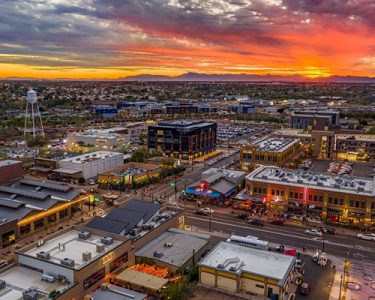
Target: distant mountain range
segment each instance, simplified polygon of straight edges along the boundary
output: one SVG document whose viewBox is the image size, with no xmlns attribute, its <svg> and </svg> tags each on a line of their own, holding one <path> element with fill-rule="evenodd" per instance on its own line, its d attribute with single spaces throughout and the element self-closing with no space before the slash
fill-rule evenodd
<svg viewBox="0 0 375 300">
<path fill-rule="evenodd" d="M 342 76 L 338 76 L 336 75 L 328 77 L 309 78 L 299 75 L 287 75 L 283 76 L 279 75 L 268 75 L 246 74 L 215 74 L 193 73 L 191 72 L 176 76 L 153 75 L 149 74 L 143 74 L 121 78 L 118 80 L 125 81 L 203 81 L 214 82 L 212 81 L 221 82 L 236 82 L 240 81 L 245 82 L 309 82 L 354 83 L 375 83 L 375 77 Z"/>
</svg>

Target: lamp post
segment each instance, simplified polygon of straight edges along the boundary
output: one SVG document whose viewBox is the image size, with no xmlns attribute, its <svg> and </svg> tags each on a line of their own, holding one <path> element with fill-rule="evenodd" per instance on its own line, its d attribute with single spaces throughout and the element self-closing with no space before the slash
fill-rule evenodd
<svg viewBox="0 0 375 300">
<path fill-rule="evenodd" d="M 322 238 L 323 236 L 322 243 L 322 251 L 325 252 L 325 233 L 323 229 L 322 231 Z"/>
</svg>

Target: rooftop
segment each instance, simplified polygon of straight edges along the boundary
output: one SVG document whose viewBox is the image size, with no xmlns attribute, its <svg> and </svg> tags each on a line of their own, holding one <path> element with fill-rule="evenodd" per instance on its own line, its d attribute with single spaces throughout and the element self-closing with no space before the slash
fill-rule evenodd
<svg viewBox="0 0 375 300">
<path fill-rule="evenodd" d="M 39 298 L 37 298 L 41 300 L 48 299 L 48 295 L 51 291 L 56 290 L 63 292 L 65 290 L 69 288 L 67 283 L 62 283 L 58 281 L 51 283 L 41 280 L 41 273 L 24 268 L 16 267 L 0 274 L 0 280 L 4 280 L 6 283 L 6 288 L 1 291 L 0 296 L 0 300 L 9 300 L 22 299 L 23 295 L 23 291 L 33 288 L 37 288 L 41 292 Z"/>
<path fill-rule="evenodd" d="M 3 167 L 16 164 L 21 163 L 20 161 L 14 160 L 4 160 L 0 161 L 0 168 Z"/>
<path fill-rule="evenodd" d="M 102 285 L 102 287 L 91 294 L 91 300 L 128 300 L 126 299 L 133 300 L 143 300 L 147 298 L 147 295 L 132 290 L 117 286 L 108 284 L 104 284 L 106 285 Z"/>
<path fill-rule="evenodd" d="M 358 195 L 371 196 L 375 195 L 375 179 L 370 179 L 362 177 L 355 177 L 347 175 L 334 175 L 311 172 L 299 170 L 287 169 L 283 169 L 271 166 L 262 166 L 249 174 L 246 178 L 249 180 L 263 182 L 273 182 L 282 185 L 290 185 L 304 187 L 312 187 L 317 189 L 348 193 Z"/>
<path fill-rule="evenodd" d="M 183 121 L 166 121 L 160 122 L 156 125 L 153 125 L 153 127 L 162 127 L 160 128 L 169 127 L 175 127 L 183 129 L 191 129 L 199 127 L 203 127 L 211 125 L 217 123 L 212 123 L 206 122 L 202 120 L 188 121 L 190 120 L 185 120 Z"/>
<path fill-rule="evenodd" d="M 285 280 L 289 274 L 294 265 L 295 257 L 278 253 L 261 250 L 250 248 L 235 244 L 226 242 L 220 242 L 202 259 L 199 265 L 213 268 L 236 274 L 241 274 L 244 272 L 262 276 L 268 278 L 277 280 L 279 285 L 283 285 Z"/>
<path fill-rule="evenodd" d="M 61 160 L 61 162 L 69 162 L 76 163 L 80 164 L 92 161 L 93 160 L 97 160 L 115 156 L 120 155 L 122 156 L 123 154 L 122 153 L 107 151 L 95 151 L 97 152 L 93 152 L 77 156 L 70 158 L 66 158 Z"/>
<path fill-rule="evenodd" d="M 211 168 L 207 170 L 203 172 L 202 173 L 202 177 L 203 179 L 205 175 L 210 176 L 219 173 L 223 174 L 226 177 L 235 178 L 239 178 L 247 173 L 244 173 L 246 172 L 233 170 L 227 169 L 215 168 Z"/>
<path fill-rule="evenodd" d="M 43 260 L 40 256 L 40 253 L 48 253 L 50 257 L 47 261 L 60 265 L 62 265 L 61 261 L 67 258 L 73 260 L 75 264 L 66 267 L 78 270 L 95 260 L 103 256 L 115 248 L 123 243 L 123 241 L 112 239 L 111 243 L 107 245 L 103 240 L 104 236 L 100 236 L 92 234 L 86 239 L 79 237 L 79 231 L 73 230 L 67 232 L 49 240 L 45 240 L 45 244 L 41 246 L 37 247 L 36 246 L 31 249 L 21 253 L 20 254 Z M 83 255 L 89 252 L 91 255 L 91 259 L 83 260 Z M 104 248 L 104 251 L 98 252 L 96 247 L 99 245 Z"/>
<path fill-rule="evenodd" d="M 130 268 L 128 268 L 116 276 L 116 278 L 125 282 L 133 285 L 140 286 L 156 291 L 160 290 L 160 289 L 168 283 L 168 279 L 166 279 L 155 276 L 134 270 Z"/>
<path fill-rule="evenodd" d="M 86 130 L 83 132 L 76 132 L 71 134 L 76 136 L 83 137 L 89 137 L 103 139 L 117 139 L 125 137 L 123 136 L 125 135 L 121 134 L 115 132 L 110 129 L 105 129 L 101 130 L 95 129 L 89 129 L 91 130 Z"/>
<path fill-rule="evenodd" d="M 271 137 L 267 137 L 265 138 L 257 141 L 252 145 L 256 146 L 258 150 L 262 151 L 277 152 L 282 152 L 293 145 L 299 142 L 300 141 L 296 139 L 282 138 Z"/>
<path fill-rule="evenodd" d="M 193 232 L 171 228 L 162 234 L 142 248 L 135 252 L 135 256 L 144 257 L 155 259 L 154 252 L 162 253 L 162 256 L 158 260 L 165 263 L 179 267 L 181 267 L 193 256 L 193 251 L 197 252 L 205 246 L 209 241 L 210 236 L 205 234 L 195 233 Z M 166 246 L 167 244 L 171 246 Z"/>
</svg>

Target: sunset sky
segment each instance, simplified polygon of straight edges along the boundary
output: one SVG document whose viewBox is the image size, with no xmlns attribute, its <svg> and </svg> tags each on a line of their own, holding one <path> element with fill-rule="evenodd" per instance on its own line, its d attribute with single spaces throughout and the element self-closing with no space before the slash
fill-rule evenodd
<svg viewBox="0 0 375 300">
<path fill-rule="evenodd" d="M 375 76 L 375 0 L 172 0 L 0 0 L 0 77 L 77 78 L 116 78 L 139 74 L 153 74 L 176 75 L 188 72 L 270 74 L 282 75 L 299 74 L 310 77 L 336 75 Z"/>
</svg>

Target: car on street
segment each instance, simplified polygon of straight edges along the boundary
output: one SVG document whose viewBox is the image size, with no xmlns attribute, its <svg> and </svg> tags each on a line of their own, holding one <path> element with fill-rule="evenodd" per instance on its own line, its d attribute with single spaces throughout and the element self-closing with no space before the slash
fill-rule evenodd
<svg viewBox="0 0 375 300">
<path fill-rule="evenodd" d="M 260 219 L 255 219 L 253 220 L 249 220 L 248 224 L 258 226 L 264 226 L 264 221 Z"/>
<path fill-rule="evenodd" d="M 298 289 L 299 290 L 299 294 L 304 295 L 308 295 L 311 291 L 311 285 L 305 282 L 301 284 Z"/>
<path fill-rule="evenodd" d="M 249 216 L 248 214 L 240 214 L 236 216 L 239 217 L 237 218 L 244 220 L 248 220 Z"/>
<path fill-rule="evenodd" d="M 322 229 L 320 230 L 326 234 L 330 234 L 334 235 L 335 233 L 335 228 L 333 227 L 323 227 L 319 228 Z"/>
<path fill-rule="evenodd" d="M 320 237 L 322 236 L 322 232 L 320 230 L 316 229 L 308 229 L 304 231 L 306 232 L 304 233 L 315 236 L 320 236 Z"/>
<path fill-rule="evenodd" d="M 285 225 L 285 221 L 282 219 L 273 219 L 271 222 L 271 224 L 276 225 L 284 226 Z"/>
<path fill-rule="evenodd" d="M 96 183 L 94 179 L 90 179 L 89 181 L 89 185 L 95 185 Z"/>
<path fill-rule="evenodd" d="M 205 213 L 210 214 L 214 213 L 214 210 L 208 207 L 203 207 L 205 208 L 201 208 L 201 210 L 207 212 Z"/>
<path fill-rule="evenodd" d="M 364 240 L 375 241 L 375 233 L 360 233 L 356 236 L 360 239 Z"/>
<path fill-rule="evenodd" d="M 205 211 L 200 209 L 200 210 L 195 211 L 195 214 L 205 216 L 206 216 L 209 214 Z"/>
</svg>

